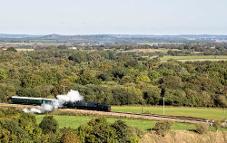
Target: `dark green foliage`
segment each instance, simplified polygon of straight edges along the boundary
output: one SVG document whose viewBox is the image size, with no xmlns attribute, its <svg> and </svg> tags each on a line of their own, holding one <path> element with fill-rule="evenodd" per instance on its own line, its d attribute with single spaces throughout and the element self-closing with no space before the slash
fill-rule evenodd
<svg viewBox="0 0 227 143">
<path fill-rule="evenodd" d="M 32 97 L 40 97 L 40 95 L 36 90 L 29 88 L 21 88 L 17 90 L 16 93 L 17 96 Z"/>
<path fill-rule="evenodd" d="M 85 94 L 83 95 L 87 95 L 89 96 L 85 96 L 85 98 L 87 101 L 94 102 L 94 101 L 100 103 L 106 103 L 111 104 L 113 101 L 113 97 L 111 93 L 111 90 L 109 88 L 105 87 L 98 86 L 92 85 L 88 85 L 82 90 L 84 91 L 80 90 L 80 91 L 82 95 Z"/>
<path fill-rule="evenodd" d="M 96 118 L 98 119 L 94 119 L 90 121 L 89 121 L 87 125 L 83 125 L 78 128 L 78 132 L 81 138 L 81 141 L 84 143 L 101 143 L 114 142 L 115 138 L 116 140 L 116 135 L 112 128 L 111 127 L 104 118 Z"/>
<path fill-rule="evenodd" d="M 79 77 L 78 83 L 83 84 L 81 85 L 92 84 L 98 84 L 99 82 L 99 80 L 97 78 L 96 73 L 90 70 L 82 70 L 80 74 L 80 79 Z"/>
<path fill-rule="evenodd" d="M 121 79 L 125 76 L 125 72 L 121 69 L 114 69 L 112 72 L 113 77 L 117 79 Z"/>
<path fill-rule="evenodd" d="M 139 64 L 137 60 L 135 59 L 131 59 L 129 60 L 124 64 L 126 68 L 127 67 L 135 67 Z"/>
<path fill-rule="evenodd" d="M 31 141 L 31 139 L 26 131 L 21 128 L 18 123 L 18 122 L 10 120 L 0 120 L 0 130 L 1 128 L 0 137 L 0 141 L 9 142 L 22 142 Z"/>
<path fill-rule="evenodd" d="M 117 137 L 117 141 L 120 143 L 131 143 L 138 142 L 140 133 L 139 132 L 138 133 L 136 129 L 128 127 L 125 122 L 121 120 L 118 120 L 116 121 L 111 125 L 114 129 L 116 133 Z"/>
<path fill-rule="evenodd" d="M 42 129 L 43 133 L 57 133 L 58 131 L 58 125 L 57 121 L 52 117 L 54 116 L 45 116 L 39 125 L 40 128 Z"/>
<path fill-rule="evenodd" d="M 159 104 L 160 98 L 161 100 L 160 93 L 160 89 L 157 87 L 149 87 L 148 89 L 144 90 L 143 94 L 143 98 L 147 104 L 155 105 Z"/>
<path fill-rule="evenodd" d="M 182 82 L 180 77 L 176 76 L 165 76 L 162 80 L 161 78 L 162 82 L 161 80 L 162 87 L 167 88 L 176 89 L 177 88 L 181 88 L 183 83 Z"/>
<path fill-rule="evenodd" d="M 41 131 L 41 130 L 36 123 L 36 119 L 34 115 L 23 113 L 21 113 L 19 118 L 18 121 L 19 126 L 28 133 L 28 135 L 33 139 L 31 140 L 39 142 L 38 141 L 40 140 L 42 132 Z"/>
<path fill-rule="evenodd" d="M 95 50 L 91 51 L 85 50 L 67 50 L 63 48 L 51 49 L 37 50 L 30 52 L 16 52 L 0 51 L 0 102 L 10 102 L 9 98 L 13 95 L 35 97 L 54 97 L 59 94 L 67 93 L 71 89 L 79 90 L 84 97 L 88 101 L 104 102 L 110 104 L 116 104 L 120 105 L 131 104 L 140 104 L 161 105 L 160 98 L 164 96 L 168 105 L 185 106 L 192 106 L 196 107 L 200 106 L 211 107 L 226 107 L 227 83 L 227 61 L 201 62 L 188 62 L 182 63 L 174 61 L 160 62 L 159 58 L 151 59 L 145 57 L 154 56 L 150 53 L 131 53 L 115 51 L 114 49 L 108 50 Z M 126 50 L 130 50 L 130 48 L 136 48 L 137 46 L 122 46 L 113 48 L 117 49 L 122 48 Z M 204 51 L 200 47 L 198 51 Z M 196 47 L 189 47 L 193 49 Z M 180 49 L 184 49 L 182 46 Z"/>
<path fill-rule="evenodd" d="M 217 95 L 216 100 L 217 104 L 221 106 L 222 107 L 227 107 L 227 97 L 223 95 Z"/>
<path fill-rule="evenodd" d="M 21 113 L 21 114 L 18 121 L 21 127 L 25 129 L 28 129 L 30 125 L 31 128 L 36 126 L 36 120 L 35 116 L 31 115 L 32 114 Z M 31 124 L 31 125 L 28 124 L 32 123 Z"/>
<path fill-rule="evenodd" d="M 130 139 L 128 133 L 128 126 L 125 124 L 126 123 L 120 120 L 116 120 L 118 121 L 114 121 L 116 122 L 111 125 L 114 129 L 115 129 L 117 137 L 119 140 L 119 142 L 124 143 L 126 143 L 130 141 Z"/>
<path fill-rule="evenodd" d="M 153 129 L 158 135 L 165 136 L 171 129 L 171 127 L 172 123 L 167 121 L 161 121 L 157 122 L 153 128 Z"/>
<path fill-rule="evenodd" d="M 78 133 L 80 136 L 83 143 L 127 143 L 134 143 L 138 142 L 139 138 L 139 133 L 136 129 L 128 127 L 123 121 L 119 120 L 112 124 L 112 125 L 107 122 L 106 119 L 102 118 L 98 118 L 90 121 L 85 125 L 80 126 L 78 129 Z"/>
<path fill-rule="evenodd" d="M 33 142 L 40 142 L 41 132 L 41 128 L 40 130 L 36 123 L 35 118 L 33 115 L 25 114 L 13 109 L 4 109 L 0 110 L 0 130 L 1 128 L 0 137 L 0 142 L 8 143 L 9 142 L 20 142 L 24 143 Z"/>
<path fill-rule="evenodd" d="M 111 79 L 110 75 L 106 73 L 100 73 L 102 74 L 98 75 L 98 79 L 102 80 L 103 81 L 107 81 Z"/>
<path fill-rule="evenodd" d="M 75 62 L 80 63 L 83 61 L 85 61 L 85 54 L 80 52 L 81 53 L 75 53 L 75 54 L 68 57 L 68 59 Z"/>
<path fill-rule="evenodd" d="M 0 112 L 0 142 L 7 143 L 17 143 L 15 142 L 24 143 L 73 143 L 132 143 L 138 143 L 141 136 L 141 131 L 137 129 L 127 126 L 126 123 L 120 120 L 115 121 L 113 124 L 108 123 L 105 118 L 98 118 L 90 120 L 88 123 L 81 125 L 78 129 L 64 128 L 59 130 L 57 121 L 51 116 L 45 116 L 41 122 L 38 127 L 36 121 L 35 116 L 30 114 L 20 112 L 20 111 L 12 109 L 1 109 Z"/>
<path fill-rule="evenodd" d="M 113 103 L 118 105 L 133 104 L 141 104 L 143 103 L 143 99 L 141 90 L 133 87 L 120 88 L 118 87 L 112 90 L 113 98 Z"/>
<path fill-rule="evenodd" d="M 11 47 L 9 49 L 8 47 L 6 51 L 14 52 L 18 52 L 17 51 L 15 48 Z"/>
<path fill-rule="evenodd" d="M 49 118 L 44 121 L 48 124 L 46 128 L 50 128 L 45 132 L 37 125 L 36 120 L 34 115 L 23 113 L 17 110 L 11 109 L 1 109 L 0 112 L 0 142 L 3 143 L 17 143 L 15 142 L 24 143 L 41 143 L 46 142 L 55 143 L 59 142 L 59 139 L 61 136 L 54 128 L 51 121 L 47 122 L 47 120 L 53 120 Z"/>
<path fill-rule="evenodd" d="M 4 83 L 0 83 L 0 92 L 1 90 L 0 95 L 0 102 L 8 102 L 9 101 L 9 97 L 14 96 L 16 91 L 15 92 L 15 87 L 10 84 Z"/>
</svg>

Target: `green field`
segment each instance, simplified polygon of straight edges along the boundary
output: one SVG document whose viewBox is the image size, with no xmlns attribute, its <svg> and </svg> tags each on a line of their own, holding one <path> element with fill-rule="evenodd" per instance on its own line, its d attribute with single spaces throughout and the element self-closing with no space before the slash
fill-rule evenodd
<svg viewBox="0 0 227 143">
<path fill-rule="evenodd" d="M 76 116 L 62 115 L 54 115 L 54 118 L 58 121 L 59 125 L 60 128 L 69 127 L 76 129 L 77 128 L 82 124 L 84 124 L 91 120 L 91 119 L 95 117 L 91 116 L 84 116 L 80 115 Z M 111 123 L 112 123 L 117 120 L 120 119 L 126 122 L 127 124 L 128 125 L 145 131 L 152 128 L 155 125 L 156 121 L 145 120 L 135 119 L 117 118 L 107 118 L 107 121 Z M 184 123 L 174 123 L 172 129 L 177 130 L 187 130 L 194 129 L 196 125 Z M 38 123 L 40 123 L 42 119 L 45 115 L 37 115 L 36 118 Z"/>
<path fill-rule="evenodd" d="M 195 55 L 197 56 L 165 56 L 160 58 L 162 62 L 165 62 L 169 60 L 175 60 L 184 62 L 189 61 L 193 61 L 191 62 L 196 61 L 227 61 L 227 56 L 220 56 L 210 55 L 206 56 L 202 55 L 201 56 L 197 55 L 199 56 Z"/>
<path fill-rule="evenodd" d="M 185 116 L 196 117 L 210 119 L 216 120 L 220 120 L 227 119 L 227 113 L 225 113 L 224 109 L 218 108 L 199 108 L 181 107 L 165 107 L 165 115 Z M 163 113 L 163 109 L 161 106 L 112 106 L 112 111 L 125 112 L 142 113 L 157 114 L 161 114 Z"/>
</svg>

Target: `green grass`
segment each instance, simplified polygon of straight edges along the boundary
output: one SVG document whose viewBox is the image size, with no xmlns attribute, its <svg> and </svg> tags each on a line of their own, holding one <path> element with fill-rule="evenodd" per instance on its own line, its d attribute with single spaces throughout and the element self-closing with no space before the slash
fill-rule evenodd
<svg viewBox="0 0 227 143">
<path fill-rule="evenodd" d="M 227 56 L 223 56 L 207 55 L 208 56 L 202 55 L 201 56 L 197 55 L 193 56 L 195 55 L 191 56 L 165 56 L 160 58 L 162 62 L 165 62 L 172 59 L 172 60 L 183 61 L 181 62 L 192 61 L 227 61 Z"/>
<path fill-rule="evenodd" d="M 219 108 L 199 108 L 181 107 L 165 107 L 165 115 L 184 116 L 195 117 L 208 119 L 219 120 L 227 119 L 227 112 L 226 110 L 226 114 L 223 109 Z M 160 116 L 163 112 L 161 111 L 163 111 L 161 106 L 112 106 L 112 111 L 124 112 L 143 113 L 156 114 L 160 114 Z"/>
<path fill-rule="evenodd" d="M 82 124 L 84 124 L 86 123 L 93 118 L 96 118 L 92 116 L 84 116 L 78 115 L 78 116 L 60 115 L 54 115 L 54 118 L 58 121 L 59 125 L 60 128 L 69 127 L 76 129 L 77 128 Z M 152 128 L 155 125 L 156 121 L 147 120 L 135 119 L 117 118 L 107 118 L 107 121 L 110 123 L 112 123 L 117 120 L 120 119 L 126 122 L 128 126 L 130 126 L 135 127 L 144 131 L 145 131 Z M 187 130 L 194 129 L 196 125 L 184 123 L 174 123 L 172 127 L 173 130 Z M 36 118 L 38 123 L 40 123 L 42 119 L 45 115 L 37 115 Z"/>
</svg>

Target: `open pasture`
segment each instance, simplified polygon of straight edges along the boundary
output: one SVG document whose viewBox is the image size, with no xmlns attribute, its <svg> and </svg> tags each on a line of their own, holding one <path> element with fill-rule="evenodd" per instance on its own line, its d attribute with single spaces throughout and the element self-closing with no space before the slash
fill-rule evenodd
<svg viewBox="0 0 227 143">
<path fill-rule="evenodd" d="M 208 119 L 217 120 L 222 120 L 227 119 L 227 114 L 224 109 L 220 108 L 201 108 L 183 107 L 172 107 L 166 106 L 164 109 L 164 111 L 165 115 L 182 116 L 195 117 Z M 158 114 L 162 115 L 163 114 L 163 110 L 162 106 L 112 106 L 112 111 L 123 112 L 141 113 L 150 114 Z"/>
<path fill-rule="evenodd" d="M 74 116 L 68 115 L 54 115 L 54 118 L 58 121 L 60 129 L 61 128 L 68 127 L 76 129 L 77 128 L 81 125 L 86 123 L 90 121 L 92 118 L 96 118 L 99 116 L 86 116 L 78 115 Z M 151 129 L 155 125 L 156 121 L 146 120 L 135 119 L 121 118 L 110 118 L 108 117 L 106 118 L 109 123 L 112 123 L 119 119 L 120 119 L 126 122 L 127 125 L 130 126 L 135 127 L 144 131 Z M 194 124 L 182 123 L 174 123 L 172 127 L 172 129 L 177 130 L 190 130 L 195 128 L 195 126 Z M 40 123 L 42 119 L 45 115 L 36 115 L 37 123 Z"/>
<path fill-rule="evenodd" d="M 162 62 L 167 62 L 169 60 L 174 60 L 184 62 L 191 61 L 189 62 L 202 61 L 227 61 L 227 56 L 223 56 L 209 55 L 208 56 L 204 55 L 194 55 L 196 56 L 192 55 L 194 56 L 164 56 L 160 58 Z"/>
</svg>

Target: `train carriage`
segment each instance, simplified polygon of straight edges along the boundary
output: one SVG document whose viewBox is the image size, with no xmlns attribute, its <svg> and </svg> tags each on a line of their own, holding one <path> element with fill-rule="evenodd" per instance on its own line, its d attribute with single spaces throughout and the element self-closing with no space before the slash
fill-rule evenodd
<svg viewBox="0 0 227 143">
<path fill-rule="evenodd" d="M 51 104 L 56 100 L 54 99 L 40 98 L 30 97 L 24 97 L 16 96 L 12 96 L 11 98 L 11 102 L 14 104 L 18 104 L 33 105 L 38 105 L 47 104 Z"/>
</svg>

